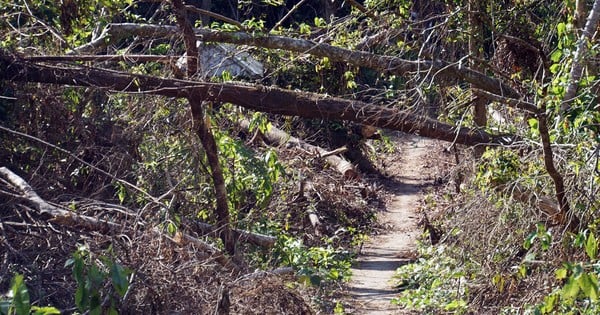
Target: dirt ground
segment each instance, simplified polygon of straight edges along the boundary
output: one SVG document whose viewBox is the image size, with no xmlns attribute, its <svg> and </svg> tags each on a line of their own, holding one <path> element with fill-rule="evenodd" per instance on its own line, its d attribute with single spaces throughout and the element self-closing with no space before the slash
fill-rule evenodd
<svg viewBox="0 0 600 315">
<path fill-rule="evenodd" d="M 397 160 L 388 161 L 387 171 L 390 175 L 390 180 L 383 183 L 391 194 L 385 211 L 379 214 L 378 221 L 382 229 L 368 239 L 363 246 L 356 263 L 352 270 L 353 274 L 352 279 L 348 285 L 349 294 L 346 312 L 353 314 L 409 314 L 409 312 L 389 303 L 399 293 L 394 287 L 392 278 L 397 268 L 414 260 L 416 255 L 416 247 L 415 242 L 422 230 L 416 226 L 419 220 L 417 212 L 422 196 L 423 187 L 433 184 L 434 171 L 430 166 L 430 158 L 434 150 L 435 142 L 419 137 L 406 135 L 395 138 L 399 153 L 395 155 Z"/>
</svg>

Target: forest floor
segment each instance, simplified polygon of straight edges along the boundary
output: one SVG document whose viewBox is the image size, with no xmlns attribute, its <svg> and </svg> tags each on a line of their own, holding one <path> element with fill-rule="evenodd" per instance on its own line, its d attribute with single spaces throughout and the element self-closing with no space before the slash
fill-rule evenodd
<svg viewBox="0 0 600 315">
<path fill-rule="evenodd" d="M 352 314 L 410 314 L 390 301 L 398 294 L 398 290 L 394 288 L 393 278 L 395 271 L 399 266 L 412 262 L 416 257 L 416 240 L 422 231 L 417 225 L 419 218 L 418 209 L 423 196 L 423 188 L 433 184 L 434 171 L 430 164 L 435 142 L 430 140 L 414 136 L 404 135 L 394 138 L 395 145 L 399 148 L 397 153 L 387 161 L 387 172 L 391 177 L 382 184 L 391 196 L 386 206 L 386 210 L 378 215 L 378 221 L 380 228 L 363 245 L 359 256 L 352 270 L 353 276 L 348 285 L 348 300 L 346 304 L 346 311 Z"/>
</svg>

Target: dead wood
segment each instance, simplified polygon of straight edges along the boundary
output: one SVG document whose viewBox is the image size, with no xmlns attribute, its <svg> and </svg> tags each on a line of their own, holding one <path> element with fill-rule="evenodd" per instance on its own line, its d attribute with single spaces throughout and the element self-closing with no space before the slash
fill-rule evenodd
<svg viewBox="0 0 600 315">
<path fill-rule="evenodd" d="M 512 198 L 522 203 L 533 205 L 538 208 L 541 213 L 548 217 L 552 224 L 564 224 L 565 217 L 564 217 L 558 204 L 552 197 L 544 195 L 539 195 L 534 192 L 527 189 L 519 185 L 515 185 L 510 191 Z"/>
<path fill-rule="evenodd" d="M 392 108 L 369 104 L 364 102 L 299 91 L 295 91 L 257 85 L 246 85 L 226 83 L 209 83 L 163 78 L 78 66 L 64 67 L 48 66 L 26 61 L 0 51 L 0 78 L 11 81 L 47 83 L 75 86 L 89 86 L 108 89 L 113 91 L 160 95 L 171 97 L 195 98 L 214 102 L 229 102 L 247 108 L 262 112 L 311 118 L 354 121 L 383 128 L 417 134 L 421 136 L 470 146 L 481 145 L 507 145 L 519 139 L 513 135 L 494 135 L 481 130 L 449 125 L 436 120 Z"/>
<path fill-rule="evenodd" d="M 339 156 L 334 154 L 320 147 L 308 143 L 300 139 L 290 135 L 284 131 L 273 126 L 267 132 L 263 134 L 263 138 L 269 143 L 279 146 L 283 145 L 294 146 L 302 149 L 314 155 L 319 158 L 324 158 L 327 163 L 332 166 L 347 179 L 359 178 L 359 175 L 352 164 Z M 248 131 L 250 127 L 250 122 L 246 119 L 242 119 L 239 123 L 240 127 Z"/>
<path fill-rule="evenodd" d="M 50 222 L 80 230 L 95 231 L 105 234 L 111 234 L 125 229 L 124 227 L 118 224 L 112 222 L 91 217 L 77 214 L 73 212 L 51 204 L 42 199 L 24 179 L 14 173 L 6 167 L 0 167 L 0 173 L 10 184 L 14 185 L 15 189 L 23 194 L 18 197 L 33 205 L 36 210 L 41 214 L 50 216 Z"/>
<path fill-rule="evenodd" d="M 194 127 L 204 149 L 210 169 L 216 198 L 216 207 L 215 212 L 217 219 L 218 234 L 223 242 L 226 252 L 230 255 L 234 256 L 236 242 L 231 228 L 231 224 L 225 180 L 222 169 L 220 165 L 218 149 L 216 142 L 205 116 L 205 108 L 207 105 L 204 98 L 188 95 L 187 98 L 189 102 L 191 109 Z M 198 50 L 191 23 L 187 18 L 185 7 L 181 0 L 172 0 L 175 10 L 177 23 L 182 31 L 187 55 L 187 75 L 189 79 L 197 73 L 199 67 Z"/>
<path fill-rule="evenodd" d="M 568 110 L 576 97 L 579 85 L 584 72 L 585 64 L 585 57 L 589 50 L 590 44 L 594 35 L 597 30 L 600 19 L 600 0 L 595 0 L 592 8 L 586 20 L 585 26 L 577 43 L 577 48 L 574 55 L 569 76 L 569 83 L 566 89 L 561 106 L 561 112 L 564 112 Z M 585 1 L 577 1 L 576 23 L 582 24 L 581 20 L 581 16 L 585 10 Z"/>
<path fill-rule="evenodd" d="M 54 223 L 79 231 L 93 231 L 108 235 L 120 233 L 127 233 L 131 234 L 134 232 L 131 226 L 119 224 L 113 222 L 79 214 L 61 208 L 53 205 L 42 199 L 24 179 L 14 173 L 6 167 L 0 167 L 0 175 L 4 177 L 18 191 L 23 194 L 19 197 L 32 204 L 40 214 L 49 216 L 48 221 Z M 210 257 L 229 269 L 233 270 L 237 270 L 237 266 L 219 250 L 213 246 L 185 233 L 178 233 L 174 239 L 161 232 L 157 227 L 151 231 L 158 236 L 168 239 L 180 245 L 183 243 L 190 243 L 210 254 Z"/>
<path fill-rule="evenodd" d="M 262 247 L 268 248 L 273 247 L 276 241 L 276 237 L 261 234 L 238 229 L 232 229 L 234 236 L 237 240 L 243 241 Z M 213 225 L 207 223 L 196 221 L 190 221 L 189 223 L 204 235 L 213 236 L 218 236 L 218 228 Z"/>
<path fill-rule="evenodd" d="M 206 42 L 220 42 L 291 51 L 321 57 L 327 57 L 331 60 L 345 62 L 357 66 L 364 67 L 402 76 L 412 75 L 421 71 L 435 73 L 434 80 L 451 78 L 463 80 L 479 88 L 495 94 L 516 98 L 520 95 L 509 86 L 501 81 L 460 64 L 454 64 L 442 61 L 431 61 L 421 60 L 415 61 L 402 59 L 397 57 L 374 54 L 368 52 L 352 50 L 334 46 L 324 43 L 319 43 L 308 40 L 278 36 L 254 34 L 243 32 L 229 32 L 200 28 L 194 28 L 197 39 Z M 101 36 L 93 41 L 75 49 L 75 53 L 85 53 L 112 43 L 134 36 L 151 38 L 180 35 L 180 30 L 175 26 L 126 23 L 116 23 L 108 25 Z"/>
</svg>

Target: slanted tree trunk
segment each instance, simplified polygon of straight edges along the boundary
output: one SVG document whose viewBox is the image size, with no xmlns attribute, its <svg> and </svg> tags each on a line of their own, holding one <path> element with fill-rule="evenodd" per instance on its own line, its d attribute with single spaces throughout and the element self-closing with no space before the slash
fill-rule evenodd
<svg viewBox="0 0 600 315">
<path fill-rule="evenodd" d="M 544 155 L 544 162 L 545 168 L 553 181 L 555 189 L 555 196 L 561 212 L 555 216 L 561 224 L 569 226 L 571 229 L 575 229 L 579 223 L 578 219 L 571 211 L 567 197 L 563 178 L 556 168 L 554 163 L 548 126 L 546 111 L 546 106 L 542 103 L 538 117 L 540 135 L 542 143 L 542 147 Z"/>
<path fill-rule="evenodd" d="M 231 227 L 226 187 L 223 173 L 219 161 L 217 145 L 208 125 L 205 120 L 205 109 L 202 98 L 190 96 L 188 100 L 190 104 L 193 119 L 193 123 L 205 151 L 211 172 L 216 199 L 216 207 L 217 227 L 219 231 L 219 235 L 224 245 L 226 252 L 230 255 L 235 255 L 235 241 Z M 188 77 L 192 77 L 197 73 L 198 67 L 198 50 L 196 44 L 196 39 L 193 32 L 192 26 L 186 17 L 185 7 L 181 0 L 173 0 L 173 4 L 176 10 L 177 22 L 183 32 L 186 47 L 187 61 L 187 72 Z"/>
<path fill-rule="evenodd" d="M 472 58 L 470 62 L 471 68 L 476 71 L 481 71 L 477 60 L 481 60 L 481 52 L 480 50 L 483 46 L 483 34 L 484 26 L 481 17 L 486 8 L 487 2 L 486 0 L 469 0 L 469 22 L 470 26 L 469 49 L 469 53 Z M 485 128 L 487 125 L 487 104 L 486 99 L 478 97 L 473 93 L 473 116 L 475 124 L 478 128 Z M 474 152 L 476 157 L 481 157 L 486 148 L 482 146 L 476 146 Z M 470 84 L 472 89 L 476 87 L 474 84 Z"/>
</svg>

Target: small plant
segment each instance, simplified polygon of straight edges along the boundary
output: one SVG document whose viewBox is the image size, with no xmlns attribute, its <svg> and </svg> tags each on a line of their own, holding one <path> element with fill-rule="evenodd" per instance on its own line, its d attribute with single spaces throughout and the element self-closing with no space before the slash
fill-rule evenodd
<svg viewBox="0 0 600 315">
<path fill-rule="evenodd" d="M 117 314 L 115 303 L 116 300 L 120 299 L 124 297 L 129 287 L 129 277 L 133 272 L 126 268 L 106 257 L 100 257 L 100 263 L 93 262 L 89 250 L 86 246 L 80 246 L 73 254 L 71 259 L 67 260 L 64 267 L 72 266 L 72 274 L 78 286 L 75 295 L 75 303 L 79 311 L 91 314 L 100 314 L 104 313 L 113 314 Z M 105 282 L 110 279 L 112 286 L 118 297 L 118 299 L 112 293 L 110 296 L 110 307 L 103 312 L 102 297 L 102 290 Z"/>
<path fill-rule="evenodd" d="M 30 299 L 28 290 L 25 284 L 23 275 L 16 273 L 11 282 L 10 288 L 7 294 L 0 296 L 0 314 L 5 315 L 27 315 L 31 314 L 40 315 L 47 315 L 60 314 L 60 311 L 54 307 L 49 306 L 45 307 L 32 306 L 30 303 Z"/>
<path fill-rule="evenodd" d="M 301 281 L 307 284 L 320 286 L 323 282 L 332 281 L 346 280 L 350 277 L 351 257 L 349 252 L 333 248 L 329 246 L 325 247 L 308 247 L 303 244 L 301 240 L 282 234 L 280 236 L 277 244 L 276 255 L 282 265 L 290 266 L 297 270 Z"/>
<path fill-rule="evenodd" d="M 397 269 L 395 277 L 398 279 L 397 288 L 402 291 L 399 296 L 393 299 L 391 303 L 404 305 L 405 307 L 425 312 L 451 312 L 461 314 L 467 312 L 467 291 L 465 273 L 462 267 L 458 265 L 457 261 L 447 255 L 445 246 L 430 246 L 421 249 L 421 258 L 415 263 L 402 266 Z"/>
</svg>

